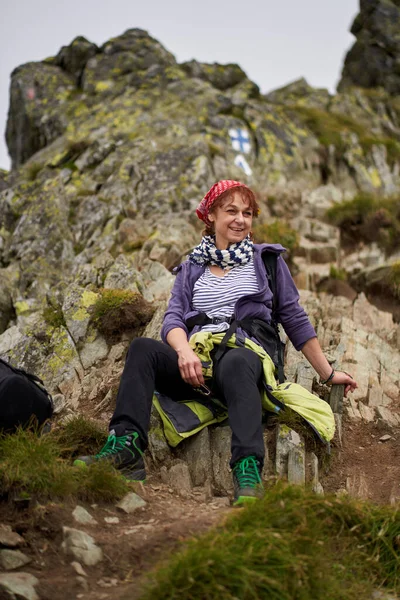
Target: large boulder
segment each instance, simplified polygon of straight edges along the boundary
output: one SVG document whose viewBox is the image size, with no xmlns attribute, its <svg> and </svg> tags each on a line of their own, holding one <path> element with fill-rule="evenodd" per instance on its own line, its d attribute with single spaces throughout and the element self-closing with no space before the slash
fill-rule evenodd
<svg viewBox="0 0 400 600">
<path fill-rule="evenodd" d="M 360 11 L 353 24 L 351 30 L 357 40 L 346 56 L 342 76 L 338 89 L 343 90 L 351 86 L 357 86 L 365 88 L 383 87 L 391 94 L 396 95 L 400 93 L 400 4 L 399 0 L 360 0 Z"/>
<path fill-rule="evenodd" d="M 67 120 L 65 112 L 65 103 L 75 86 L 74 78 L 57 66 L 43 62 L 29 63 L 16 68 L 11 75 L 10 102 L 6 131 L 6 139 L 13 168 L 17 167 L 23 163 L 36 152 L 50 143 L 65 131 L 67 124 Z"/>
</svg>

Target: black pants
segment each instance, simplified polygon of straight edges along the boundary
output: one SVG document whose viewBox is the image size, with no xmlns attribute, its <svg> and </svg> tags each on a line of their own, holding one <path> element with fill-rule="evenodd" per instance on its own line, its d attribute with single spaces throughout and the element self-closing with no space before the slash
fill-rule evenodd
<svg viewBox="0 0 400 600">
<path fill-rule="evenodd" d="M 156 340 L 145 338 L 137 338 L 132 343 L 128 351 L 117 397 L 116 408 L 110 424 L 110 428 L 133 430 L 138 432 L 142 451 L 147 447 L 148 440 L 147 436 L 154 390 L 166 395 L 175 400 L 197 399 L 201 401 L 203 397 L 181 378 L 176 352 L 169 346 Z M 253 454 L 262 461 L 264 457 L 261 396 L 259 387 L 262 380 L 262 363 L 256 354 L 246 348 L 234 348 L 227 351 L 214 367 L 214 375 L 212 385 L 213 393 L 226 404 L 232 433 L 232 465 L 239 459 Z"/>
<path fill-rule="evenodd" d="M 0 363 L 0 429 L 9 432 L 14 431 L 19 425 L 26 426 L 29 424 L 36 425 L 41 425 L 51 416 L 52 412 L 51 404 L 46 394 L 37 386 L 22 375 L 14 373 L 7 365 Z"/>
</svg>

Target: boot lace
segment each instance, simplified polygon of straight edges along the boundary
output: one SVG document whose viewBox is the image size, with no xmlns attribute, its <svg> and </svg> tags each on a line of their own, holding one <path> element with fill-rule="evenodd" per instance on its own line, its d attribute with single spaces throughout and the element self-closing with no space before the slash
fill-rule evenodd
<svg viewBox="0 0 400 600">
<path fill-rule="evenodd" d="M 239 488 L 254 488 L 256 485 L 261 483 L 261 478 L 259 472 L 258 466 L 258 462 L 254 456 L 250 456 L 241 459 L 237 461 L 233 468 L 233 471 L 237 481 Z"/>
<path fill-rule="evenodd" d="M 138 432 L 134 432 L 126 435 L 122 436 L 109 435 L 105 445 L 96 456 L 96 459 L 100 459 L 116 454 L 121 451 L 125 448 L 128 447 L 128 449 L 132 445 L 136 450 L 140 456 L 142 453 L 135 443 L 138 436 Z"/>
</svg>

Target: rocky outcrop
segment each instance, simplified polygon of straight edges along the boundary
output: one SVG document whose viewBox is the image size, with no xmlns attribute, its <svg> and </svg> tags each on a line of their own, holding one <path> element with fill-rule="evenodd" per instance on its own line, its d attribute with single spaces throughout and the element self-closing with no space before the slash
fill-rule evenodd
<svg viewBox="0 0 400 600">
<path fill-rule="evenodd" d="M 352 86 L 358 86 L 364 88 L 372 88 L 383 87 L 389 94 L 396 95 L 400 94 L 400 33 L 399 29 L 400 15 L 400 4 L 398 0 L 360 0 L 360 12 L 352 25 L 351 32 L 358 39 L 346 56 L 342 76 L 338 89 L 342 91 Z"/>
</svg>

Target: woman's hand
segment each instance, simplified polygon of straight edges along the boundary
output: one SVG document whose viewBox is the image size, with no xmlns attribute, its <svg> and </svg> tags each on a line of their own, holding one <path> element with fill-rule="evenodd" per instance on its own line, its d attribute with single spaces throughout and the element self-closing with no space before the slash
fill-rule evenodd
<svg viewBox="0 0 400 600">
<path fill-rule="evenodd" d="M 182 379 L 191 386 L 198 387 L 204 384 L 204 379 L 202 371 L 202 365 L 200 360 L 191 347 L 188 345 L 176 350 L 178 357 L 178 365 Z"/>
<path fill-rule="evenodd" d="M 345 385 L 344 394 L 345 398 L 350 390 L 352 393 L 358 386 L 356 382 L 351 375 L 346 372 L 339 371 L 335 371 L 333 378 L 330 380 L 330 384 Z"/>
</svg>

